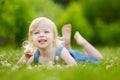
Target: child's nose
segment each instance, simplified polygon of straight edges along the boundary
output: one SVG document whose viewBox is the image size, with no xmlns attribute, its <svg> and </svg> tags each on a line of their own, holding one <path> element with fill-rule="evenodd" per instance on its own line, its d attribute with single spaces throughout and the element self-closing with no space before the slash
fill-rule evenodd
<svg viewBox="0 0 120 80">
<path fill-rule="evenodd" d="M 44 33 L 40 33 L 39 35 L 40 37 L 44 37 Z"/>
</svg>

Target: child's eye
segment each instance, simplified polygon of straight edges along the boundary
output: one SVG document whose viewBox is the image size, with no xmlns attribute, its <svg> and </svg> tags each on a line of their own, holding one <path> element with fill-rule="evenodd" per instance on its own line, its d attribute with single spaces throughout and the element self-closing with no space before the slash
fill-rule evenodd
<svg viewBox="0 0 120 80">
<path fill-rule="evenodd" d="M 34 34 L 39 34 L 39 32 L 35 32 Z"/>
<path fill-rule="evenodd" d="M 49 31 L 44 31 L 45 33 L 49 33 Z"/>
</svg>

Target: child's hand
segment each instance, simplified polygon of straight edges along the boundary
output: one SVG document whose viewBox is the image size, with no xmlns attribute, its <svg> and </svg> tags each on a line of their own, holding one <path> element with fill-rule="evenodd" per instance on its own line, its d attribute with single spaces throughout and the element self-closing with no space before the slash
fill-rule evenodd
<svg viewBox="0 0 120 80">
<path fill-rule="evenodd" d="M 28 41 L 24 41 L 23 44 L 24 50 L 25 48 L 24 53 L 27 58 L 31 58 L 29 57 L 33 56 L 34 50 L 30 45 L 30 42 Z"/>
<path fill-rule="evenodd" d="M 33 50 L 32 48 L 26 48 L 24 51 L 25 56 L 28 58 L 31 58 L 29 57 L 33 56 L 34 51 Z"/>
<path fill-rule="evenodd" d="M 25 49 L 24 52 L 24 53 L 27 58 L 31 58 L 29 57 L 33 56 L 33 51 L 29 49 Z"/>
<path fill-rule="evenodd" d="M 24 41 L 24 46 L 23 46 L 25 50 L 24 51 L 25 56 L 28 58 L 31 58 L 29 57 L 33 56 L 34 50 L 30 45 L 28 41 L 26 41 L 25 43 Z"/>
</svg>

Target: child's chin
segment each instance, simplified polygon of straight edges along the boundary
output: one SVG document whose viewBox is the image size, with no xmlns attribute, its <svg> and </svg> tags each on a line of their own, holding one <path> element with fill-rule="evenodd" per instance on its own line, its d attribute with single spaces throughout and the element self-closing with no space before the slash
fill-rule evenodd
<svg viewBox="0 0 120 80">
<path fill-rule="evenodd" d="M 48 46 L 44 45 L 40 45 L 39 48 L 46 48 Z"/>
</svg>

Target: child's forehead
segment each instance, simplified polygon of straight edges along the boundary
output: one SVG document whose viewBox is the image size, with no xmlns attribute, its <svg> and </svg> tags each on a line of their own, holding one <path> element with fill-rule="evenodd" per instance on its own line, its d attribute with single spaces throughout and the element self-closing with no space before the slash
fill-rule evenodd
<svg viewBox="0 0 120 80">
<path fill-rule="evenodd" d="M 47 24 L 46 24 L 42 23 L 44 24 L 39 24 L 37 28 L 46 29 L 50 29 L 54 26 Z"/>
<path fill-rule="evenodd" d="M 47 22 L 41 22 L 39 23 L 37 28 L 41 28 L 42 30 L 42 28 L 53 29 L 54 25 L 51 24 Z"/>
<path fill-rule="evenodd" d="M 34 30 L 52 30 L 52 28 L 48 26 L 39 26 Z"/>
</svg>

